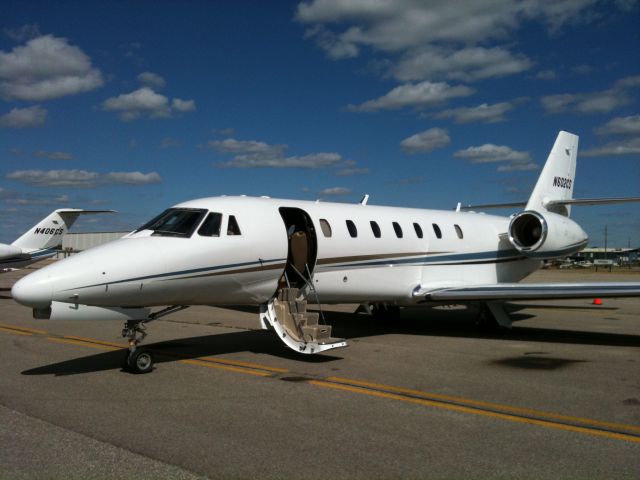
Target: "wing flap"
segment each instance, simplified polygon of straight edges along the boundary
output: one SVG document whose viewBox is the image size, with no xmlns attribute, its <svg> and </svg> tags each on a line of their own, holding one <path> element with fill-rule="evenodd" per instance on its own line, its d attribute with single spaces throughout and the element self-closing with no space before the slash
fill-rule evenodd
<svg viewBox="0 0 640 480">
<path fill-rule="evenodd" d="M 422 297 L 426 300 L 437 301 L 456 301 L 535 300 L 605 297 L 640 297 L 640 283 L 634 282 L 611 282 L 609 283 L 534 283 L 530 284 L 514 283 L 500 283 L 496 284 L 460 286 L 445 288 L 427 289 L 421 288 L 414 293 L 414 297 Z"/>
</svg>

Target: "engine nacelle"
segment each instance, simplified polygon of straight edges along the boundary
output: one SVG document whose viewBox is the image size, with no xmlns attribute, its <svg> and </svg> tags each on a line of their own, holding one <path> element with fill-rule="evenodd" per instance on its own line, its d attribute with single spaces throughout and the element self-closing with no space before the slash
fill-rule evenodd
<svg viewBox="0 0 640 480">
<path fill-rule="evenodd" d="M 580 250 L 585 247 L 588 241 L 588 236 L 578 224 L 567 217 L 549 212 L 542 213 L 532 210 L 528 210 L 515 215 L 511 220 L 508 231 L 510 243 L 520 252 L 527 256 L 539 258 L 550 258 L 567 256 Z"/>
<path fill-rule="evenodd" d="M 23 253 L 21 248 L 10 245 L 4 244 L 0 244 L 0 259 L 15 257 L 20 255 Z"/>
<path fill-rule="evenodd" d="M 73 304 L 53 301 L 49 308 L 33 308 L 33 317 L 37 319 L 62 320 L 108 320 L 132 321 L 146 320 L 149 316 L 150 308 L 134 308 L 102 307 L 90 306 L 79 304 Z"/>
</svg>

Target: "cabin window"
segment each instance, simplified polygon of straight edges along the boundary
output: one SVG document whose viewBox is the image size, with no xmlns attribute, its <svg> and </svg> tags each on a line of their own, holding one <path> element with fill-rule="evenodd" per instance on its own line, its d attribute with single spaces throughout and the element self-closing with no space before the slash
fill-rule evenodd
<svg viewBox="0 0 640 480">
<path fill-rule="evenodd" d="M 191 236 L 206 214 L 207 210 L 203 209 L 177 208 L 171 208 L 166 210 L 162 213 L 136 230 L 136 232 L 144 230 L 152 230 L 154 236 L 166 236 L 189 237 Z"/>
<path fill-rule="evenodd" d="M 240 235 L 241 235 L 241 232 L 238 224 L 236 219 L 234 215 L 230 215 L 228 220 L 227 235 L 231 236 Z"/>
<path fill-rule="evenodd" d="M 370 221 L 371 228 L 375 238 L 380 238 L 381 236 L 381 231 L 379 225 L 374 221 Z"/>
<path fill-rule="evenodd" d="M 440 228 L 437 224 L 433 223 L 432 226 L 435 234 L 438 239 L 441 239 L 442 237 L 441 229 Z"/>
<path fill-rule="evenodd" d="M 456 224 L 454 224 L 454 227 L 456 231 L 457 235 L 459 239 L 463 239 L 463 234 L 462 230 L 460 226 Z"/>
<path fill-rule="evenodd" d="M 403 236 L 403 234 L 401 226 L 396 222 L 392 222 L 393 227 L 396 235 L 398 238 L 402 238 Z"/>
<path fill-rule="evenodd" d="M 320 224 L 322 232 L 323 232 L 324 236 L 328 238 L 332 236 L 332 231 L 331 227 L 329 223 L 326 219 L 320 219 Z"/>
<path fill-rule="evenodd" d="M 423 232 L 421 226 L 417 223 L 413 223 L 413 226 L 417 237 L 421 239 L 423 238 Z"/>
<path fill-rule="evenodd" d="M 219 237 L 221 228 L 222 218 L 222 214 L 220 213 L 211 212 L 206 218 L 198 230 L 198 234 L 201 236 L 210 237 Z"/>
<path fill-rule="evenodd" d="M 349 232 L 350 236 L 354 238 L 357 237 L 357 229 L 354 223 L 350 220 L 346 220 L 346 225 Z"/>
</svg>

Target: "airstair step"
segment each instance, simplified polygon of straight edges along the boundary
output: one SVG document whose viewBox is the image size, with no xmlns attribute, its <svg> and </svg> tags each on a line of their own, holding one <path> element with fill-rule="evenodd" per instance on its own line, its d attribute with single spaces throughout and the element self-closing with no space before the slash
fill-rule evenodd
<svg viewBox="0 0 640 480">
<path fill-rule="evenodd" d="M 311 341 L 323 341 L 331 337 L 331 326 L 327 325 L 306 325 L 302 326 L 302 330 L 305 337 L 305 339 L 311 339 Z"/>
<path fill-rule="evenodd" d="M 314 325 L 318 325 L 319 321 L 319 314 L 314 312 L 306 312 L 305 317 L 305 325 L 309 326 Z"/>
<path fill-rule="evenodd" d="M 291 313 L 293 320 L 296 325 L 301 326 L 306 325 L 306 318 L 307 314 L 305 313 Z"/>
<path fill-rule="evenodd" d="M 307 305 L 305 300 L 297 300 L 295 301 L 288 301 L 289 309 L 290 313 L 302 313 L 306 312 L 306 305 Z"/>
</svg>

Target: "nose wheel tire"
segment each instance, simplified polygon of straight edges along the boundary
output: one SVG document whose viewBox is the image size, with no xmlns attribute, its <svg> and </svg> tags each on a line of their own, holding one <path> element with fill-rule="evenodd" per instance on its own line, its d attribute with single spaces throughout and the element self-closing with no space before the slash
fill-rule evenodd
<svg viewBox="0 0 640 480">
<path fill-rule="evenodd" d="M 128 353 L 125 362 L 125 369 L 130 372 L 137 374 L 142 374 L 152 372 L 154 362 L 152 354 L 148 351 L 143 349 L 137 349 Z"/>
</svg>

